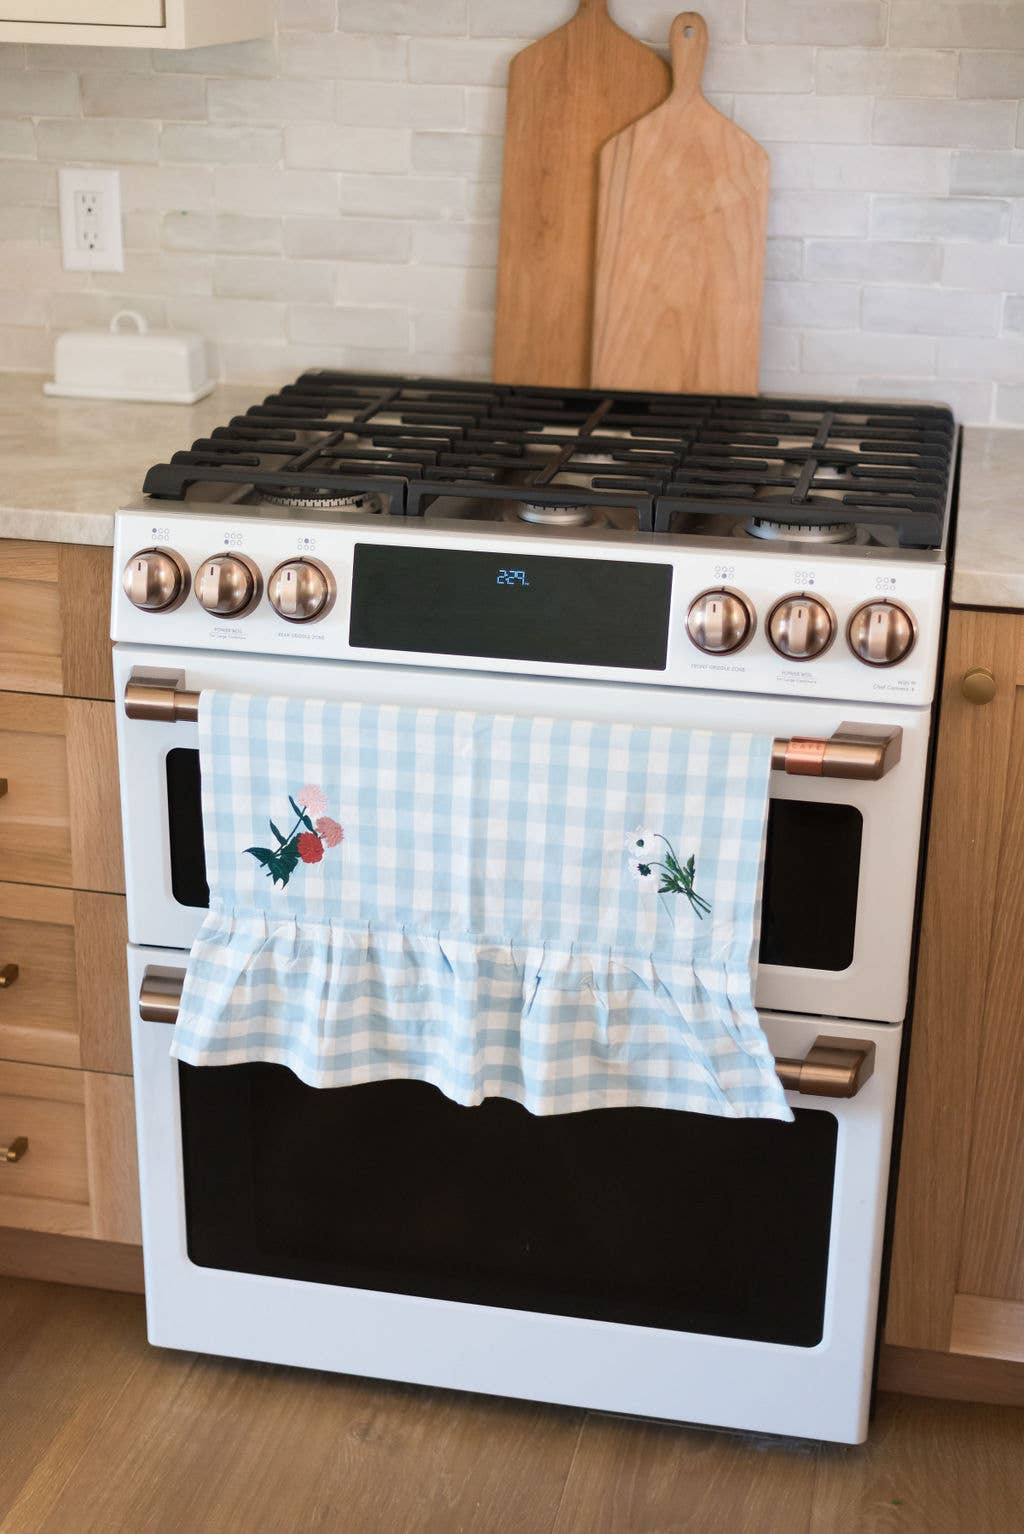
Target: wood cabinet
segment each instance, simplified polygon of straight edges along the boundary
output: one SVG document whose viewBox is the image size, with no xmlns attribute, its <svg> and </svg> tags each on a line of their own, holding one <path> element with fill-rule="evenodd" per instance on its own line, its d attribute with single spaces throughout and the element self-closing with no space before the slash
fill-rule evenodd
<svg viewBox="0 0 1024 1534">
<path fill-rule="evenodd" d="M 96 1246 L 115 1254 L 112 1272 L 124 1269 L 116 1254 L 140 1240 L 128 997 L 125 957 L 126 925 L 109 630 L 110 549 L 0 540 L 0 777 L 5 785 L 0 801 L 0 1151 L 24 1138 L 29 1150 L 15 1161 L 0 1157 L 0 1272 L 12 1241 L 20 1252 L 17 1270 L 74 1277 L 82 1264 L 53 1248 L 52 1241 Z M 26 1265 L 24 1239 L 36 1239 L 35 1263 Z M 91 1282 L 102 1281 L 102 1264 L 88 1263 Z"/>
<path fill-rule="evenodd" d="M 956 609 L 951 615 L 942 696 L 903 1140 L 895 1216 L 894 1247 L 885 1338 L 893 1346 L 959 1357 L 1024 1361 L 1024 614 Z M 964 696 L 962 681 L 971 670 L 990 672 L 995 684 L 991 701 L 977 703 Z"/>
<path fill-rule="evenodd" d="M 0 41 L 180 49 L 269 35 L 273 32 L 273 10 L 270 0 L 141 0 L 0 0 Z"/>
</svg>

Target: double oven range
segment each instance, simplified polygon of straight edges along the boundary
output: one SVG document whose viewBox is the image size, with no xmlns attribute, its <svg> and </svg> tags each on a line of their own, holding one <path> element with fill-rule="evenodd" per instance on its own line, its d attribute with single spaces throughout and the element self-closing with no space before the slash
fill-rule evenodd
<svg viewBox="0 0 1024 1534">
<path fill-rule="evenodd" d="M 866 1432 L 939 639 L 955 432 L 944 408 L 573 392 L 312 372 L 147 475 L 145 496 L 117 517 L 113 611 L 149 1338 L 160 1345 L 682 1420 L 856 1443 Z M 278 1065 L 191 1068 L 169 1058 L 170 1031 L 188 951 L 207 906 L 196 720 L 199 693 L 207 688 L 765 732 L 774 738 L 756 1000 L 796 1122 L 732 1121 L 637 1107 L 537 1118 L 503 1098 L 466 1109 L 414 1080 L 315 1090 Z"/>
</svg>

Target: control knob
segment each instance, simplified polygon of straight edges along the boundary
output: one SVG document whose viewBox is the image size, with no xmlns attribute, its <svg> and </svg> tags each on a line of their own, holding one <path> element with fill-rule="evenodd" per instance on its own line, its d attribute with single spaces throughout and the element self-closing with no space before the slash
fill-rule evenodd
<svg viewBox="0 0 1024 1534">
<path fill-rule="evenodd" d="M 188 567 L 178 554 L 168 549 L 150 548 L 135 553 L 125 566 L 122 581 L 123 589 L 129 601 L 138 609 L 148 612 L 165 612 L 177 607 L 187 594 L 189 587 Z"/>
<path fill-rule="evenodd" d="M 756 620 L 752 606 L 742 594 L 723 588 L 717 588 L 700 593 L 691 603 L 688 610 L 686 624 L 688 635 L 694 645 L 703 652 L 714 655 L 729 654 L 741 648 L 753 634 Z"/>
<path fill-rule="evenodd" d="M 881 599 L 864 604 L 855 610 L 850 619 L 847 630 L 847 638 L 854 655 L 864 663 L 873 666 L 890 666 L 902 660 L 913 647 L 916 636 L 916 626 L 913 618 L 907 609 L 892 601 Z"/>
<path fill-rule="evenodd" d="M 770 643 L 779 654 L 793 661 L 807 661 L 815 658 L 827 650 L 835 635 L 835 619 L 831 608 L 820 598 L 801 593 L 795 593 L 780 600 L 773 608 L 768 618 L 767 632 Z"/>
<path fill-rule="evenodd" d="M 253 607 L 258 600 L 261 590 L 261 578 L 255 566 L 242 556 L 235 554 L 217 554 L 206 559 L 197 572 L 195 580 L 196 595 L 203 608 L 212 615 L 220 617 L 240 617 Z"/>
<path fill-rule="evenodd" d="M 272 606 L 281 618 L 294 623 L 311 622 L 324 616 L 333 603 L 335 592 L 334 580 L 329 570 L 317 561 L 306 558 L 297 558 L 282 563 L 275 568 L 268 582 L 268 596 Z"/>
</svg>

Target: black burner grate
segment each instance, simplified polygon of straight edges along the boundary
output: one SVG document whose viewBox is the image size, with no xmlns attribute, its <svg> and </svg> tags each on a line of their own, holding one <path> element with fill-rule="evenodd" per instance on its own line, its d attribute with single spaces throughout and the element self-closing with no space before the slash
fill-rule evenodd
<svg viewBox="0 0 1024 1534">
<path fill-rule="evenodd" d="M 668 531 L 679 520 L 733 514 L 813 527 L 851 523 L 894 530 L 903 546 L 927 548 L 940 545 L 955 438 L 953 415 L 941 406 L 558 390 L 313 370 L 147 474 L 144 487 L 148 494 L 179 500 L 203 484 L 251 485 L 270 494 L 307 498 L 375 493 L 384 512 L 419 516 L 441 495 L 549 506 L 628 508 L 642 530 Z"/>
</svg>

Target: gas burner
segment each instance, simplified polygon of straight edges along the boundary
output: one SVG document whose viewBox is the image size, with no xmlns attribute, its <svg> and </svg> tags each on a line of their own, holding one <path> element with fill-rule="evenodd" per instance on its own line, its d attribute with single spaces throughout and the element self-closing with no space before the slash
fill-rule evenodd
<svg viewBox="0 0 1024 1534">
<path fill-rule="evenodd" d="M 601 507 L 596 505 L 564 506 L 543 505 L 534 503 L 511 503 L 503 509 L 503 520 L 507 522 L 522 522 L 533 525 L 563 528 L 602 528 L 610 526 L 611 522 Z"/>
<path fill-rule="evenodd" d="M 382 510 L 381 498 L 374 494 L 365 492 L 347 495 L 329 491 L 311 491 L 304 494 L 261 490 L 259 494 L 259 504 L 292 509 L 317 510 L 356 514 L 380 514 Z"/>
<path fill-rule="evenodd" d="M 855 524 L 823 523 L 814 525 L 755 516 L 738 528 L 739 534 L 767 541 L 794 541 L 818 544 L 838 544 L 858 541 L 858 529 Z"/>
</svg>

